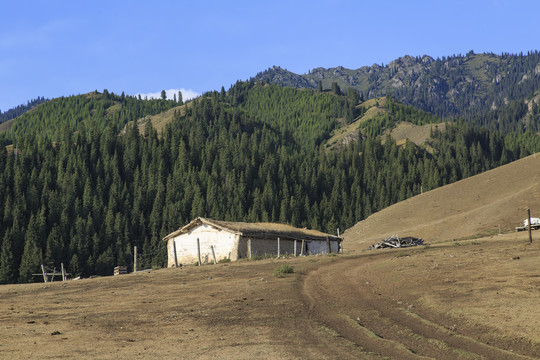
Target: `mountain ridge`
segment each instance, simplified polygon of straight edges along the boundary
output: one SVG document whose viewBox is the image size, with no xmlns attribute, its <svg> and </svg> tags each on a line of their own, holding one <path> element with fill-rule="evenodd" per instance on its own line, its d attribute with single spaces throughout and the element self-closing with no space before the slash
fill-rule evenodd
<svg viewBox="0 0 540 360">
<path fill-rule="evenodd" d="M 415 57 L 406 55 L 396 59 L 385 65 L 376 64 L 355 69 L 348 69 L 341 66 L 330 68 L 317 67 L 304 74 L 300 75 L 275 66 L 257 74 L 253 79 L 300 88 L 318 89 L 319 80 L 324 89 L 329 89 L 334 82 L 343 89 L 350 87 L 358 89 L 367 99 L 391 94 L 398 100 L 442 117 L 473 115 L 504 107 L 508 102 L 517 100 L 522 101 L 536 94 L 540 88 L 540 53 L 536 51 L 526 54 L 512 55 L 508 54 L 496 55 L 492 53 L 476 54 L 472 51 L 465 55 L 456 55 L 434 59 L 430 56 Z"/>
</svg>

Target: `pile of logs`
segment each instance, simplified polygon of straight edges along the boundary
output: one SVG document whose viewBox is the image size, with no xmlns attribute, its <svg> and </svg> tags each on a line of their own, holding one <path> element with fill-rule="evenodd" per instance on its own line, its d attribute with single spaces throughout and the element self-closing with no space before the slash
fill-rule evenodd
<svg viewBox="0 0 540 360">
<path fill-rule="evenodd" d="M 397 234 L 392 236 L 388 237 L 382 241 L 370 246 L 370 249 L 396 248 L 408 247 L 413 246 L 424 245 L 424 241 L 420 238 L 410 237 L 406 237 L 400 238 Z"/>
<path fill-rule="evenodd" d="M 114 276 L 116 276 L 125 274 L 129 273 L 127 271 L 127 266 L 118 266 L 114 268 Z"/>
</svg>

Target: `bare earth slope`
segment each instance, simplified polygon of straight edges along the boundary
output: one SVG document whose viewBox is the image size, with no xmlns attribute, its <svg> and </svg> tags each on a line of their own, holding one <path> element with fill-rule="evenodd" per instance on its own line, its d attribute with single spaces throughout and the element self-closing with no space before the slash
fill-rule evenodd
<svg viewBox="0 0 540 360">
<path fill-rule="evenodd" d="M 434 190 L 393 205 L 358 223 L 343 234 L 348 249 L 361 249 L 390 235 L 411 236 L 421 237 L 428 242 L 462 238 L 497 233 L 499 224 L 506 232 L 520 224 L 526 216 L 526 211 L 530 206 L 533 216 L 540 216 L 540 154 L 536 154 L 496 169 L 484 173 Z"/>
</svg>

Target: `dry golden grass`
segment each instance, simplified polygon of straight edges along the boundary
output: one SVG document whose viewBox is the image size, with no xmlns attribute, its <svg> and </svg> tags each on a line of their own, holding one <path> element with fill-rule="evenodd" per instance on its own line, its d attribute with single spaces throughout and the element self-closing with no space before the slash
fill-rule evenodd
<svg viewBox="0 0 540 360">
<path fill-rule="evenodd" d="M 407 138 L 408 139 L 417 145 L 422 145 L 426 143 L 430 138 L 430 132 L 436 128 L 442 131 L 445 131 L 446 123 L 431 124 L 420 126 L 407 122 L 402 122 L 389 132 L 391 136 L 396 142 L 399 145 L 404 144 Z M 386 136 L 387 131 L 382 138 L 383 143 L 384 143 Z"/>
<path fill-rule="evenodd" d="M 9 131 L 11 127 L 16 119 L 12 119 L 5 122 L 1 123 L 0 124 L 0 133 Z"/>
<path fill-rule="evenodd" d="M 368 100 L 358 106 L 359 107 L 363 107 L 367 109 L 363 116 L 356 120 L 350 124 L 335 130 L 333 136 L 326 142 L 331 149 L 337 148 L 344 144 L 347 144 L 351 141 L 357 141 L 357 134 L 360 124 L 382 114 L 386 113 L 387 111 L 384 107 L 387 98 L 383 97 L 384 98 L 376 98 Z"/>
<path fill-rule="evenodd" d="M 429 242 L 472 237 L 496 233 L 500 224 L 503 231 L 513 231 L 527 215 L 526 210 L 531 207 L 533 215 L 540 215 L 540 154 L 536 154 L 482 174 L 427 192 L 391 206 L 358 223 L 343 234 L 346 246 L 358 249 L 364 248 L 371 244 L 395 233 L 401 236 L 418 236 Z"/>
</svg>

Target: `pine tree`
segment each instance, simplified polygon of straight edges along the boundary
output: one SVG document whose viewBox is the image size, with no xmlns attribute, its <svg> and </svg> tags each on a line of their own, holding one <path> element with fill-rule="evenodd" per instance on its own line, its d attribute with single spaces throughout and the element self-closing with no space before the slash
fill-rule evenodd
<svg viewBox="0 0 540 360">
<path fill-rule="evenodd" d="M 9 232 L 6 232 L 3 239 L 2 244 L 0 255 L 0 284 L 7 284 L 12 283 L 16 280 L 15 273 L 15 265 L 12 250 L 11 240 Z"/>
<path fill-rule="evenodd" d="M 180 91 L 178 91 L 178 103 L 181 105 L 183 105 L 183 99 L 182 92 Z"/>
<path fill-rule="evenodd" d="M 33 273 L 37 273 L 39 271 L 42 264 L 42 254 L 41 250 L 38 246 L 39 236 L 38 229 L 38 225 L 35 217 L 32 215 L 30 219 L 27 231 L 26 231 L 24 248 L 19 269 L 19 277 L 18 281 L 22 283 L 33 281 Z"/>
</svg>

